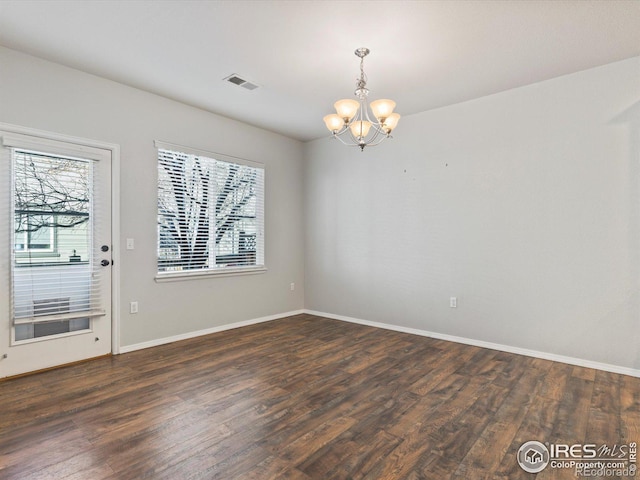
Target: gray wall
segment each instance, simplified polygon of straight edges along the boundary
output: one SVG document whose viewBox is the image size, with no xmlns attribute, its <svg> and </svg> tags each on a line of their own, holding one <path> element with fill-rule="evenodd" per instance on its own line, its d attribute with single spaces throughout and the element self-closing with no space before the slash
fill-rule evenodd
<svg viewBox="0 0 640 480">
<path fill-rule="evenodd" d="M 302 144 L 291 139 L 104 79 L 4 48 L 0 48 L 0 122 L 119 144 L 121 148 L 121 214 L 120 218 L 121 238 L 113 240 L 121 249 L 121 345 L 126 346 L 304 308 L 303 297 Z M 265 238 L 267 274 L 212 278 L 158 284 L 153 280 L 156 271 L 157 159 L 153 143 L 156 139 L 265 163 L 266 173 Z M 133 300 L 139 301 L 139 314 L 128 314 L 128 303 Z M 126 237 L 135 238 L 135 251 L 124 250 Z M 296 290 L 291 292 L 288 285 L 296 282 Z"/>
<path fill-rule="evenodd" d="M 307 309 L 639 369 L 640 365 L 640 252 L 640 61 L 639 57 L 488 97 L 403 118 L 394 139 L 361 153 L 324 138 L 304 145 L 296 141 L 142 91 L 0 47 L 0 121 L 121 145 L 121 238 L 115 240 L 122 250 L 121 305 L 122 346 L 130 345 L 299 309 Z M 266 163 L 266 274 L 157 284 L 154 280 L 156 241 L 156 139 L 259 161 Z M 130 300 L 138 300 L 141 313 L 130 316 L 127 307 Z M 126 237 L 136 238 L 135 251 L 123 250 Z M 450 295 L 458 298 L 458 309 L 448 308 Z"/>
<path fill-rule="evenodd" d="M 640 160 L 640 58 L 635 58 L 444 108 L 402 118 L 394 139 L 361 153 L 324 138 L 305 145 L 305 307 L 312 310 L 636 369 L 640 368 L 639 262 L 640 230 L 639 164 Z M 457 296 L 458 309 L 449 308 L 449 296 Z"/>
</svg>

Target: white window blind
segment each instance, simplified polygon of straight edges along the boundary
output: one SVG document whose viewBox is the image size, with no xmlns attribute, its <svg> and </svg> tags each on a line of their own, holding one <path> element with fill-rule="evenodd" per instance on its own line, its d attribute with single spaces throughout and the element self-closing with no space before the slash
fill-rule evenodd
<svg viewBox="0 0 640 480">
<path fill-rule="evenodd" d="M 93 188 L 96 173 L 93 159 L 48 153 L 12 146 L 10 137 L 3 140 L 4 146 L 11 146 L 11 205 L 12 211 L 11 246 L 11 306 L 16 341 L 90 328 L 90 318 L 104 314 L 100 301 L 100 271 L 99 260 L 93 251 L 93 239 L 97 225 L 93 212 L 98 199 Z"/>
<path fill-rule="evenodd" d="M 215 273 L 247 272 L 264 269 L 264 167 L 253 162 L 157 142 L 158 155 L 158 278 L 174 276 L 188 276 Z"/>
</svg>

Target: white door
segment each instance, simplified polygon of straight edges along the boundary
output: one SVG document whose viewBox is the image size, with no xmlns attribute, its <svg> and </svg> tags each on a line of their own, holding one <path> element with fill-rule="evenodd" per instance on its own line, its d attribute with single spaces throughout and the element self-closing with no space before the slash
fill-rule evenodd
<svg viewBox="0 0 640 480">
<path fill-rule="evenodd" d="M 111 249 L 111 151 L 79 143 L 0 131 L 2 142 L 0 154 L 0 208 L 0 377 L 17 375 L 111 353 Z"/>
</svg>

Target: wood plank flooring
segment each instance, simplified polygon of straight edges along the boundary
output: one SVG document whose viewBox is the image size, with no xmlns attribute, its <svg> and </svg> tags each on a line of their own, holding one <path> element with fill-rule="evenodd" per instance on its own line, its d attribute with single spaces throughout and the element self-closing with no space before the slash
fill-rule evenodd
<svg viewBox="0 0 640 480">
<path fill-rule="evenodd" d="M 537 475 L 524 472 L 516 462 L 516 452 L 524 441 L 609 444 L 640 443 L 640 379 L 312 316 L 301 315 L 0 382 L 0 478 L 21 480 L 236 479 L 553 479 L 576 478 L 573 470 L 546 469 Z"/>
</svg>

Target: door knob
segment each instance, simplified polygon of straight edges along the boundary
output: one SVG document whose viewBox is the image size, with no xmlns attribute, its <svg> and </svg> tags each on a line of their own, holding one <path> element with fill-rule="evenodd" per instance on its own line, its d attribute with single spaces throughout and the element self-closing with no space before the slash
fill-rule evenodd
<svg viewBox="0 0 640 480">
<path fill-rule="evenodd" d="M 105 267 L 109 265 L 110 264 L 109 260 L 104 259 L 102 260 L 101 260 L 100 264 Z"/>
</svg>

